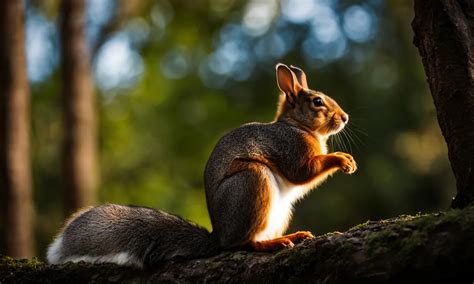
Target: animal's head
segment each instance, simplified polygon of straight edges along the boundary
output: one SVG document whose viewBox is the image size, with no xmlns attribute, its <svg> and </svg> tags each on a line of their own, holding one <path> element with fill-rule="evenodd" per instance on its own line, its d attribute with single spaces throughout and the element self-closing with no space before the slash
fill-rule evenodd
<svg viewBox="0 0 474 284">
<path fill-rule="evenodd" d="M 284 65 L 280 63 L 276 65 L 276 74 L 277 84 L 281 92 L 276 120 L 286 121 L 298 127 L 309 131 L 321 136 L 327 136 L 335 134 L 342 130 L 348 122 L 349 117 L 333 99 L 321 92 L 309 89 L 304 71 L 297 67 Z"/>
</svg>

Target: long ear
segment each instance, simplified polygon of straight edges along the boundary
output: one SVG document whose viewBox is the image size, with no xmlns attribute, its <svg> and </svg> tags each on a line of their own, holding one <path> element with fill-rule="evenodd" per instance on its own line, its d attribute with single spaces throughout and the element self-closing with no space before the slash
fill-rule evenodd
<svg viewBox="0 0 474 284">
<path fill-rule="evenodd" d="M 305 72 L 301 69 L 295 66 L 291 65 L 290 64 L 290 68 L 294 73 L 295 74 L 298 81 L 303 88 L 307 89 L 309 88 L 308 86 Z"/>
<path fill-rule="evenodd" d="M 276 65 L 276 74 L 277 84 L 279 88 L 286 96 L 289 102 L 294 105 L 296 100 L 296 97 L 302 88 L 295 75 L 288 66 L 281 63 Z"/>
</svg>

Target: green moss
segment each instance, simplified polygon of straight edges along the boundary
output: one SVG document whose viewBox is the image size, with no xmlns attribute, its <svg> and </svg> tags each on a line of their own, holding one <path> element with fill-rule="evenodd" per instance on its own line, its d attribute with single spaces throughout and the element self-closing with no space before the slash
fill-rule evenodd
<svg viewBox="0 0 474 284">
<path fill-rule="evenodd" d="M 369 256 L 373 256 L 378 255 L 387 251 L 399 251 L 401 258 L 409 258 L 416 250 L 424 245 L 429 238 L 429 234 L 437 227 L 448 222 L 456 223 L 460 223 L 460 210 L 450 210 L 445 213 L 425 214 L 418 213 L 415 215 L 401 215 L 395 218 L 375 222 L 369 221 L 354 227 L 349 231 L 362 230 L 372 224 L 384 225 L 382 230 L 366 233 L 366 251 Z"/>
<path fill-rule="evenodd" d="M 378 231 L 370 232 L 365 235 L 366 239 L 366 251 L 369 256 L 376 256 L 382 254 L 387 251 L 396 251 L 401 262 L 411 259 L 416 256 L 418 251 L 427 245 L 427 242 L 431 240 L 433 234 L 439 231 L 445 231 L 447 226 L 463 226 L 462 230 L 467 229 L 474 230 L 472 227 L 472 220 L 474 217 L 474 206 L 463 210 L 449 210 L 443 213 L 423 214 L 419 213 L 414 216 L 410 215 L 403 215 L 387 220 L 379 221 L 378 225 L 384 225 L 383 229 Z M 361 230 L 365 229 L 368 225 L 378 223 L 376 222 L 367 222 L 354 227 L 349 231 Z"/>
<path fill-rule="evenodd" d="M 389 228 L 391 229 L 384 230 L 377 232 L 373 232 L 367 235 L 366 240 L 367 249 L 366 250 L 368 255 L 371 256 L 382 253 L 396 246 L 396 240 L 399 236 L 395 228 Z"/>
<path fill-rule="evenodd" d="M 341 258 L 345 258 L 352 255 L 354 253 L 355 249 L 354 245 L 353 244 L 349 242 L 346 242 L 336 248 L 335 253 Z"/>
<path fill-rule="evenodd" d="M 218 261 L 213 261 L 211 262 L 206 262 L 206 267 L 209 269 L 214 270 L 212 269 L 217 269 L 223 266 L 224 264 L 222 262 Z"/>
<path fill-rule="evenodd" d="M 312 249 L 302 249 L 297 253 L 299 253 L 301 257 L 310 257 L 314 254 L 314 250 Z"/>
<path fill-rule="evenodd" d="M 419 230 L 421 231 L 416 231 L 412 234 L 410 238 L 404 238 L 401 242 L 399 254 L 401 259 L 408 259 L 410 258 L 416 253 L 417 249 L 422 248 L 426 243 L 429 239 L 428 235 L 427 230 Z"/>
<path fill-rule="evenodd" d="M 0 266 L 4 267 L 19 268 L 25 268 L 36 269 L 39 267 L 44 265 L 39 259 L 35 257 L 31 259 L 21 259 L 17 260 L 8 256 L 0 256 Z"/>
<path fill-rule="evenodd" d="M 350 232 L 362 229 L 371 223 L 372 221 L 369 220 L 365 222 L 357 225 L 353 227 L 348 230 Z"/>
<path fill-rule="evenodd" d="M 246 259 L 247 257 L 247 253 L 243 252 L 237 252 L 233 254 L 229 257 L 233 260 L 236 261 L 242 261 Z"/>
<path fill-rule="evenodd" d="M 423 266 L 426 261 L 423 255 L 430 255 L 433 245 L 437 251 L 447 249 L 445 253 L 434 253 L 450 260 L 445 263 L 457 263 L 459 257 L 469 257 L 469 252 L 464 255 L 457 253 L 460 249 L 452 243 L 470 243 L 474 236 L 474 206 L 461 210 L 449 210 L 443 213 L 407 215 L 380 221 L 368 221 L 352 228 L 346 233 L 334 232 L 306 241 L 292 249 L 286 249 L 273 253 L 228 252 L 192 265 L 203 265 L 205 273 L 221 273 L 221 271 L 247 271 L 246 263 L 252 262 L 254 267 L 258 267 L 270 274 L 301 276 L 311 271 L 317 271 L 318 275 L 322 275 L 328 271 L 337 271 L 337 275 L 350 276 L 353 271 L 360 269 L 368 275 L 379 275 L 381 265 L 387 268 L 386 275 L 405 269 L 409 271 L 415 265 Z M 85 282 L 92 281 L 99 282 L 147 279 L 143 271 L 137 271 L 114 265 L 96 265 L 81 263 L 71 263 L 55 266 L 46 265 L 36 258 L 28 260 L 16 260 L 10 257 L 0 256 L 0 283 L 38 281 L 46 279 L 61 282 L 74 278 Z M 176 269 L 175 265 L 171 265 L 169 269 Z M 364 262 L 363 269 L 358 266 Z"/>
</svg>

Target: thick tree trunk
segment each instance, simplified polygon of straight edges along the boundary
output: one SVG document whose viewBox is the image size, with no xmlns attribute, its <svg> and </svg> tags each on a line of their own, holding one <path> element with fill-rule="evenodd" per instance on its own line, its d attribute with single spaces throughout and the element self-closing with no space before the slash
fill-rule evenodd
<svg viewBox="0 0 474 284">
<path fill-rule="evenodd" d="M 474 200 L 474 0 L 415 0 L 415 17 L 412 24 L 415 34 L 414 43 L 418 48 L 423 60 L 424 67 L 437 112 L 438 121 L 444 137 L 447 143 L 450 162 L 456 179 L 457 187 L 457 195 L 453 201 L 453 206 L 462 208 Z"/>
<path fill-rule="evenodd" d="M 27 79 L 26 63 L 24 43 L 25 42 L 23 1 L 13 0 L 1 0 L 0 5 L 0 215 L 0 227 L 1 250 L 14 257 L 31 257 L 34 253 L 34 246 L 32 232 L 32 222 L 33 212 L 31 192 L 30 144 L 29 138 L 30 122 L 29 110 L 30 102 L 29 87 Z"/>
<path fill-rule="evenodd" d="M 14 261 L 0 257 L 0 283 L 66 283 L 72 281 L 80 283 L 261 283 L 471 283 L 474 279 L 474 241 L 474 207 L 468 207 L 463 210 L 452 210 L 448 212 L 419 216 L 405 216 L 377 222 L 368 222 L 343 233 L 335 232 L 307 240 L 293 248 L 273 253 L 233 252 L 225 252 L 215 257 L 178 263 L 170 263 L 150 271 L 145 271 L 112 265 L 68 264 L 57 266 L 48 266 L 35 261 Z"/>
<path fill-rule="evenodd" d="M 85 38 L 85 0 L 63 0 L 61 8 L 61 20 L 60 24 L 61 32 L 62 54 L 63 87 L 62 91 L 64 128 L 63 155 L 63 178 L 64 212 L 66 216 L 78 208 L 94 204 L 96 200 L 96 138 L 95 100 L 90 68 L 90 59 Z"/>
</svg>

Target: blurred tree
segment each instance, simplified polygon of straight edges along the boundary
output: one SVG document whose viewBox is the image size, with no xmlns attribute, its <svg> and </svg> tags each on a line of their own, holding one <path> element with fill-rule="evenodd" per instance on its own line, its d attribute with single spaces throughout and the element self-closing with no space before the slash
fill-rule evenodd
<svg viewBox="0 0 474 284">
<path fill-rule="evenodd" d="M 60 25 L 62 56 L 63 86 L 62 84 L 63 127 L 64 135 L 62 159 L 63 165 L 62 181 L 64 200 L 64 212 L 66 216 L 77 209 L 89 205 L 93 205 L 96 201 L 96 156 L 97 148 L 95 95 L 91 76 L 90 59 L 85 38 L 85 0 L 63 0 L 61 6 Z"/>
<path fill-rule="evenodd" d="M 437 111 L 438 120 L 444 137 L 448 145 L 449 157 L 456 180 L 457 186 L 457 195 L 453 202 L 452 206 L 456 208 L 462 208 L 474 201 L 474 64 L 474 19 L 465 15 L 474 15 L 474 6 L 472 1 L 444 1 L 416 0 L 415 5 L 415 17 L 413 21 L 413 28 L 415 32 L 415 43 L 423 59 L 423 63 Z"/>
<path fill-rule="evenodd" d="M 32 236 L 33 226 L 33 210 L 31 192 L 30 145 L 30 96 L 30 92 L 27 79 L 25 49 L 24 16 L 23 1 L 11 0 L 0 1 L 0 206 L 1 244 L 0 251 L 17 258 L 33 257 L 34 253 L 34 244 Z"/>
</svg>

